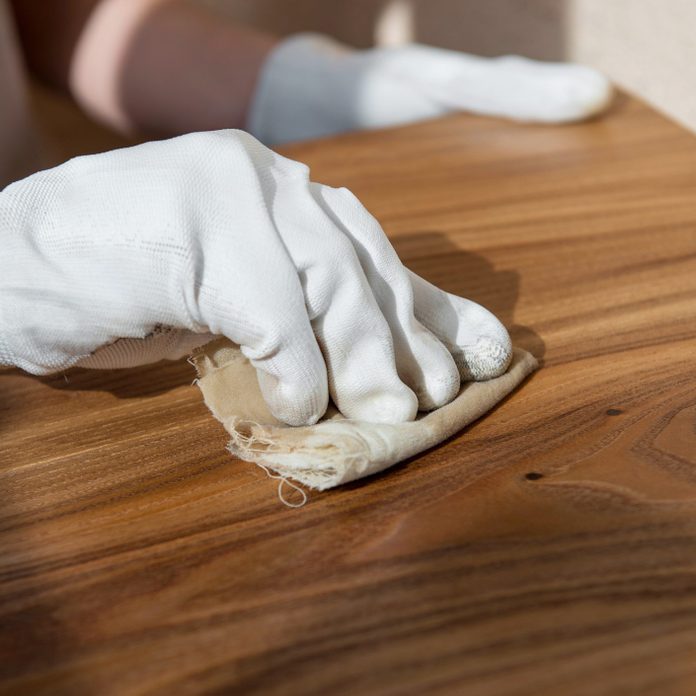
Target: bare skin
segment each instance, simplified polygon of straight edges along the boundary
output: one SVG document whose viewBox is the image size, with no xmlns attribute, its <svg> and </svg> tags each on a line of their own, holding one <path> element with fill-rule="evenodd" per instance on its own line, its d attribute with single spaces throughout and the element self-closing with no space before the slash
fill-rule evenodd
<svg viewBox="0 0 696 696">
<path fill-rule="evenodd" d="M 243 126 L 260 69 L 276 42 L 273 37 L 239 26 L 212 11 L 184 0 L 63 0 L 56 2 L 41 0 L 11 0 L 19 36 L 29 69 L 39 78 L 70 93 L 79 104 L 96 118 L 123 132 L 139 132 L 147 135 L 166 136 L 195 131 Z"/>
</svg>

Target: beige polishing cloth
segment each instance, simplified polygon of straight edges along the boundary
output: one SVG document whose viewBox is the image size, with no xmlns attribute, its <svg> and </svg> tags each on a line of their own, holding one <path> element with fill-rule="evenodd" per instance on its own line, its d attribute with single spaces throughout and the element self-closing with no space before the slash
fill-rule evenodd
<svg viewBox="0 0 696 696">
<path fill-rule="evenodd" d="M 261 394 L 255 370 L 236 345 L 225 339 L 218 339 L 197 350 L 191 359 L 198 372 L 198 384 L 203 394 L 205 403 L 231 436 L 229 450 L 240 459 L 258 464 L 277 473 L 280 477 L 293 479 L 315 489 L 324 490 L 375 473 L 438 444 L 484 414 L 508 394 L 537 367 L 537 360 L 526 351 L 515 349 L 511 365 L 505 374 L 489 381 L 464 383 L 457 398 L 434 412 L 420 414 L 415 421 L 391 425 L 347 420 L 332 404 L 323 419 L 311 427 L 288 427 L 272 417 Z"/>
</svg>

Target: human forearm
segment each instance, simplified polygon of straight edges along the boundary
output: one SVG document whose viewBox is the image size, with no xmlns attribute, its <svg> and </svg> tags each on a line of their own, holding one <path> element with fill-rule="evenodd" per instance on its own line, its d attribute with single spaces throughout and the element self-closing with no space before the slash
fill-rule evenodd
<svg viewBox="0 0 696 696">
<path fill-rule="evenodd" d="M 165 135 L 227 127 L 243 127 L 260 68 L 275 44 L 275 39 L 223 20 L 213 12 L 183 0 L 67 0 L 58 3 L 39 0 L 12 0 L 20 35 L 30 67 L 40 78 L 69 91 L 80 104 L 98 118 L 121 130 Z"/>
</svg>

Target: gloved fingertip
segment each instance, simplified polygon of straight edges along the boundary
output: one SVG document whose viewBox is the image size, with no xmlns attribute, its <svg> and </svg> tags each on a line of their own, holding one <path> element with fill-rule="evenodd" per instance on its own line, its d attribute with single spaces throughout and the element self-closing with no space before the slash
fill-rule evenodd
<svg viewBox="0 0 696 696">
<path fill-rule="evenodd" d="M 600 113 L 606 109 L 612 101 L 614 96 L 614 90 L 610 81 L 601 73 L 591 68 L 584 66 L 571 66 L 576 69 L 575 78 L 569 85 L 569 96 L 577 117 L 584 118 Z"/>
<path fill-rule="evenodd" d="M 512 345 L 508 335 L 495 337 L 481 336 L 473 347 L 453 352 L 453 356 L 459 368 L 463 379 L 473 381 L 483 381 L 495 378 L 505 373 L 509 366 L 513 356 Z"/>
<path fill-rule="evenodd" d="M 445 374 L 427 378 L 421 389 L 417 389 L 417 393 L 419 404 L 419 410 L 426 411 L 431 411 L 441 407 L 452 401 L 457 395 L 461 386 L 458 372 L 455 367 L 455 375 Z"/>
<path fill-rule="evenodd" d="M 312 384 L 307 381 L 300 382 L 280 380 L 263 372 L 258 372 L 259 382 L 263 396 L 273 416 L 281 422 L 291 426 L 307 426 L 315 424 L 324 414 L 328 406 L 328 388 L 325 382 Z"/>
<path fill-rule="evenodd" d="M 411 390 L 404 386 L 403 390 L 397 393 L 377 393 L 366 396 L 357 403 L 353 404 L 348 413 L 343 414 L 352 419 L 375 423 L 395 424 L 414 420 L 418 411 L 418 400 L 416 396 Z"/>
</svg>

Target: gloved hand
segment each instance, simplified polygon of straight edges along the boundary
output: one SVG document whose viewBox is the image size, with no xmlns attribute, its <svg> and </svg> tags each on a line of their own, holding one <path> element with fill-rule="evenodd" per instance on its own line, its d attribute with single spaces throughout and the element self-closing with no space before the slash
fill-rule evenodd
<svg viewBox="0 0 696 696">
<path fill-rule="evenodd" d="M 462 375 L 465 379 L 488 379 L 505 371 L 512 351 L 507 332 L 493 315 L 475 303 L 446 294 L 404 269 L 377 222 L 349 191 L 309 182 L 307 166 L 277 155 L 240 130 L 196 134 L 76 159 L 13 184 L 0 193 L 0 361 L 39 375 L 74 366 L 117 367 L 182 356 L 219 334 L 236 342 L 257 369 L 261 389 L 274 416 L 290 425 L 311 424 L 324 415 L 329 393 L 341 411 L 350 418 L 380 422 L 413 420 L 418 407 L 432 410 L 456 396 Z"/>
<path fill-rule="evenodd" d="M 508 56 L 492 59 L 417 44 L 357 51 L 319 34 L 299 34 L 285 40 L 273 51 L 263 67 L 249 113 L 247 129 L 264 143 L 271 144 L 323 136 L 350 130 L 391 126 L 434 117 L 460 110 L 524 121 L 557 123 L 584 119 L 604 109 L 611 100 L 612 88 L 606 78 L 591 68 L 571 64 L 539 62 L 516 56 Z"/>
</svg>

